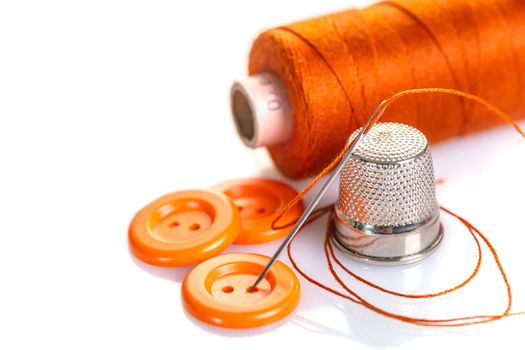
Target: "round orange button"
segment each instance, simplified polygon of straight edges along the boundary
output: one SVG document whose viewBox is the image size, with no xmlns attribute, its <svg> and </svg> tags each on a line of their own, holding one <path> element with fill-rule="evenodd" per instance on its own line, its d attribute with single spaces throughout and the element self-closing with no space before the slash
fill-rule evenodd
<svg viewBox="0 0 525 350">
<path fill-rule="evenodd" d="M 236 180 L 227 181 L 213 187 L 213 189 L 222 192 L 228 196 L 239 209 L 242 221 L 242 231 L 234 243 L 239 244 L 253 244 L 264 243 L 278 239 L 289 233 L 293 226 L 290 226 L 282 229 L 274 230 L 270 227 L 273 221 L 284 207 L 297 195 L 297 192 L 289 186 L 279 181 L 267 179 L 240 179 Z M 286 213 L 278 222 L 282 224 L 294 221 L 298 219 L 304 210 L 304 204 L 300 202 Z"/>
<path fill-rule="evenodd" d="M 230 245 L 237 237 L 241 231 L 240 216 L 238 210 L 228 198 L 220 193 L 204 190 L 187 190 L 172 193 L 159 198 L 140 210 L 133 219 L 129 228 L 129 242 L 132 253 L 141 260 L 149 264 L 166 267 L 174 267 L 194 264 L 216 255 Z"/>
<path fill-rule="evenodd" d="M 200 320 L 213 325 L 229 328 L 248 328 L 262 326 L 280 320 L 293 311 L 299 302 L 300 288 L 298 279 L 289 267 L 277 260 L 266 276 L 258 285 L 255 291 L 249 291 L 260 272 L 264 269 L 270 258 L 262 255 L 243 253 L 234 253 L 215 257 L 201 263 L 188 273 L 182 284 L 182 299 L 184 306 L 189 313 Z"/>
</svg>

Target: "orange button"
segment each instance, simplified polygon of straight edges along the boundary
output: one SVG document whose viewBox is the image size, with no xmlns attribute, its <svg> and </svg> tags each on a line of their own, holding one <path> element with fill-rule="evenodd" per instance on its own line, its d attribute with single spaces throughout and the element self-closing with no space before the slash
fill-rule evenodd
<svg viewBox="0 0 525 350">
<path fill-rule="evenodd" d="M 292 226 L 277 230 L 271 229 L 271 224 L 280 212 L 297 194 L 295 190 L 289 186 L 279 181 L 267 179 L 240 179 L 225 182 L 213 187 L 213 189 L 222 192 L 232 199 L 234 203 L 239 209 L 242 221 L 242 231 L 235 242 L 237 244 L 254 244 L 263 243 L 278 239 L 290 232 Z M 304 210 L 304 204 L 301 202 L 292 208 L 279 220 L 279 224 L 285 224 L 297 220 Z"/>
<path fill-rule="evenodd" d="M 218 254 L 231 244 L 237 237 L 241 231 L 241 222 L 238 210 L 228 198 L 220 193 L 204 190 L 187 190 L 172 193 L 159 198 L 146 206 L 137 213 L 130 224 L 129 233 L 129 242 L 132 253 L 141 260 L 149 264 L 166 267 L 174 267 L 188 265 L 200 262 Z"/>
<path fill-rule="evenodd" d="M 182 284 L 182 299 L 184 306 L 189 313 L 200 320 L 213 325 L 229 328 L 247 328 L 263 326 L 282 319 L 294 310 L 299 301 L 300 289 L 299 282 L 292 270 L 280 261 L 276 261 L 264 279 L 259 284 L 254 292 L 248 292 L 262 270 L 271 258 L 262 255 L 243 253 L 235 253 L 215 257 L 201 263 L 188 273 Z"/>
</svg>

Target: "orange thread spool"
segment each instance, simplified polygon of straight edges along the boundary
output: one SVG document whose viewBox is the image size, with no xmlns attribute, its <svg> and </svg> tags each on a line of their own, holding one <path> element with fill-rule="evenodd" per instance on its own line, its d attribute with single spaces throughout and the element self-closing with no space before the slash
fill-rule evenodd
<svg viewBox="0 0 525 350">
<path fill-rule="evenodd" d="M 280 143 L 267 146 L 278 168 L 287 175 L 296 178 L 314 175 L 324 167 L 343 146 L 351 132 L 360 127 L 381 100 L 401 90 L 429 87 L 451 88 L 468 92 L 490 101 L 496 101 L 504 112 L 514 117 L 525 112 L 525 89 L 521 87 L 525 71 L 525 57 L 521 54 L 525 49 L 525 2 L 521 0 L 450 1 L 430 0 L 396 0 L 382 2 L 360 10 L 350 10 L 269 30 L 263 33 L 255 40 L 250 54 L 249 71 L 251 75 L 272 71 L 280 78 L 286 88 L 293 114 L 293 130 L 291 138 Z M 488 128 L 499 123 L 477 106 L 457 97 L 436 94 L 427 98 L 410 96 L 396 104 L 382 119 L 412 125 L 422 131 L 431 143 Z"/>
</svg>

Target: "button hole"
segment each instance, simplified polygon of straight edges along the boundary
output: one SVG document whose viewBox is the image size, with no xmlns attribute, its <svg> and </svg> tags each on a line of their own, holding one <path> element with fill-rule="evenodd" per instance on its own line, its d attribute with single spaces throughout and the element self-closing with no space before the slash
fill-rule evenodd
<svg viewBox="0 0 525 350">
<path fill-rule="evenodd" d="M 201 225 L 200 227 L 200 224 L 196 223 L 194 223 L 190 225 L 189 228 L 191 231 L 195 231 L 199 229 L 200 229 Z"/>
<path fill-rule="evenodd" d="M 223 292 L 226 293 L 232 293 L 234 290 L 235 289 L 231 286 L 224 286 L 222 289 Z"/>
</svg>

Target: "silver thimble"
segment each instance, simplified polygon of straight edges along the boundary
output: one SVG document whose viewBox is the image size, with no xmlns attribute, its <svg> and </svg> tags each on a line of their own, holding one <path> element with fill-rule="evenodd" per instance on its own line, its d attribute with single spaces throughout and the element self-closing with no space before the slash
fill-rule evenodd
<svg viewBox="0 0 525 350">
<path fill-rule="evenodd" d="M 442 229 L 439 219 L 439 210 L 436 198 L 432 159 L 426 137 L 418 130 L 407 125 L 396 123 L 378 123 L 366 135 L 342 170 L 340 178 L 339 198 L 335 208 L 335 219 L 331 236 L 332 240 L 339 249 L 353 257 L 373 263 L 397 264 L 418 261 L 434 249 L 442 239 Z M 358 130 L 348 139 L 349 143 L 358 135 Z"/>
</svg>

